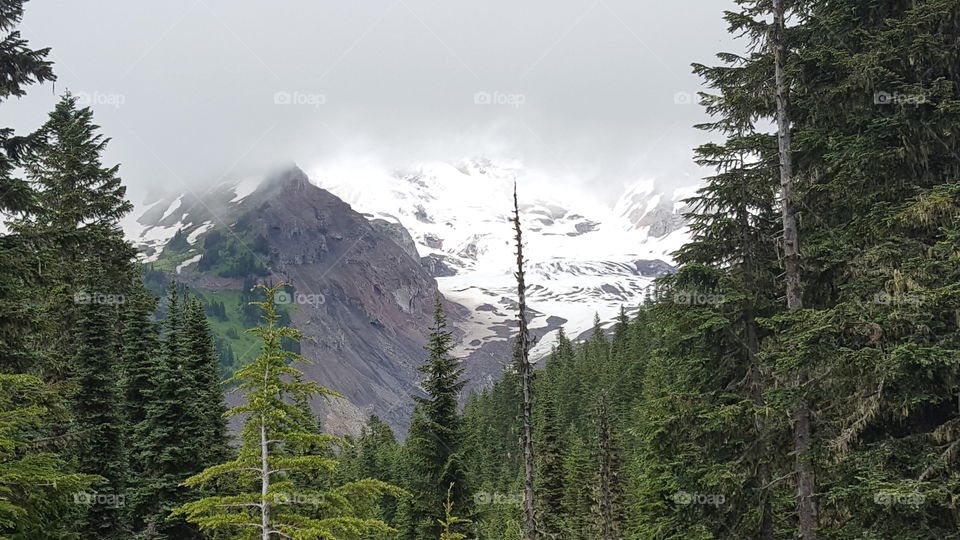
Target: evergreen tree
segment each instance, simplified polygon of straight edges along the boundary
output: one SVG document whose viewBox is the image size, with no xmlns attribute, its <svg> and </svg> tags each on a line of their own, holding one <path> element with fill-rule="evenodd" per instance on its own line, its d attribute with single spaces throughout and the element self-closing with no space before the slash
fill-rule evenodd
<svg viewBox="0 0 960 540">
<path fill-rule="evenodd" d="M 211 423 L 203 410 L 216 408 L 216 403 L 222 402 L 222 393 L 212 402 L 200 402 L 195 382 L 196 376 L 191 370 L 184 298 L 178 285 L 171 280 L 166 301 L 166 318 L 163 323 L 164 331 L 160 347 L 161 355 L 148 380 L 149 388 L 142 390 L 147 400 L 143 413 L 143 419 L 132 428 L 133 438 L 132 444 L 137 477 L 131 492 L 135 531 L 146 538 L 201 538 L 197 527 L 180 519 L 168 517 L 170 511 L 189 500 L 190 491 L 180 485 L 185 479 L 202 471 L 217 449 L 209 447 L 214 438 L 210 431 Z"/>
<path fill-rule="evenodd" d="M 160 365 L 159 330 L 152 318 L 157 306 L 157 299 L 146 288 L 140 288 L 122 305 L 124 326 L 121 333 L 122 347 L 122 385 L 126 410 L 126 423 L 131 429 L 145 419 L 149 401 L 149 393 L 157 376 Z"/>
<path fill-rule="evenodd" d="M 66 461 L 56 454 L 37 450 L 35 429 L 43 423 L 45 416 L 51 413 L 50 403 L 57 400 L 56 396 L 51 396 L 40 379 L 25 374 L 0 374 L 0 536 L 17 540 L 67 538 L 72 521 L 76 518 L 77 502 L 87 501 L 90 487 L 105 480 L 100 476 L 75 473 Z"/>
<path fill-rule="evenodd" d="M 563 515 L 564 472 L 563 467 L 563 442 L 561 436 L 561 422 L 558 391 L 556 385 L 564 367 L 561 362 L 569 359 L 566 349 L 561 350 L 559 344 L 554 348 L 548 361 L 545 373 L 538 380 L 537 393 L 540 397 L 537 409 L 537 424 L 535 434 L 535 442 L 537 453 L 537 494 L 539 523 L 542 531 L 547 537 L 560 534 Z M 569 341 L 563 344 L 566 339 L 561 329 L 558 339 L 564 348 L 570 347 Z"/>
<path fill-rule="evenodd" d="M 22 18 L 24 0 L 8 0 L 0 3 L 0 30 L 3 34 L 0 46 L 0 105 L 10 97 L 20 98 L 26 94 L 26 87 L 36 83 L 51 82 L 56 79 L 52 69 L 52 63 L 47 58 L 50 49 L 32 49 L 16 29 Z M 33 195 L 28 184 L 12 175 L 21 159 L 42 141 L 39 135 L 16 136 L 12 128 L 0 127 L 0 212 L 13 213 L 22 212 L 34 206 Z"/>
<path fill-rule="evenodd" d="M 185 370 L 189 375 L 189 382 L 193 395 L 194 409 L 199 415 L 196 421 L 201 427 L 205 439 L 202 444 L 204 453 L 201 462 L 204 467 L 223 461 L 228 457 L 229 451 L 227 445 L 224 394 L 219 375 L 219 359 L 216 352 L 210 327 L 201 303 L 194 299 L 187 307 L 184 324 L 184 333 L 186 348 Z"/>
<path fill-rule="evenodd" d="M 98 492 L 104 494 L 103 503 L 99 498 L 86 510 L 79 527 L 84 535 L 99 538 L 125 538 L 128 533 L 127 515 L 123 506 L 129 474 L 124 429 L 124 411 L 117 363 L 114 353 L 116 346 L 113 334 L 103 330 L 113 326 L 116 307 L 98 301 L 81 306 L 80 315 L 75 332 L 77 348 L 73 361 L 73 371 L 76 375 L 77 390 L 72 397 L 76 428 L 80 438 L 75 450 L 80 472 L 104 477 L 107 481 L 98 487 Z"/>
<path fill-rule="evenodd" d="M 312 471 L 329 473 L 336 469 L 337 461 L 323 455 L 304 453 L 308 448 L 343 443 L 342 439 L 306 430 L 302 427 L 313 422 L 306 410 L 294 404 L 299 400 L 315 396 L 338 396 L 334 392 L 300 378 L 301 373 L 288 365 L 292 361 L 308 362 L 308 360 L 281 347 L 282 338 L 298 341 L 304 337 L 298 330 L 275 326 L 279 318 L 275 305 L 275 294 L 286 284 L 281 283 L 269 289 L 265 287 L 266 301 L 257 303 L 264 312 L 263 325 L 251 330 L 261 339 L 263 346 L 260 356 L 228 380 L 245 393 L 246 403 L 229 410 L 228 415 L 245 415 L 239 456 L 235 459 L 209 468 L 185 480 L 183 485 L 192 488 L 205 485 L 222 478 L 232 478 L 238 488 L 233 495 L 209 496 L 182 506 L 174 512 L 210 532 L 226 531 L 232 534 L 254 535 L 265 540 L 285 536 L 297 538 L 364 538 L 368 535 L 391 530 L 384 522 L 362 517 L 372 503 L 384 493 L 401 494 L 400 490 L 378 480 L 366 479 L 323 490 L 307 489 L 293 481 L 294 473 Z M 299 501 L 313 502 L 305 509 Z"/>
<path fill-rule="evenodd" d="M 451 332 L 447 328 L 446 316 L 443 311 L 440 297 L 435 300 L 434 317 L 426 348 L 429 354 L 427 362 L 418 368 L 428 376 L 422 384 L 426 396 L 413 396 L 417 404 L 408 434 L 406 452 L 409 475 L 408 491 L 412 493 L 410 516 L 418 539 L 433 539 L 439 535 L 445 494 L 450 490 L 453 504 L 463 512 L 469 510 L 462 449 L 463 430 L 457 408 L 459 394 L 466 383 L 462 378 L 463 371 L 458 360 L 450 355 L 454 346 Z"/>
<path fill-rule="evenodd" d="M 598 526 L 601 540 L 615 540 L 622 538 L 625 521 L 623 470 L 623 462 L 618 443 L 612 428 L 605 396 L 602 395 L 598 413 L 598 451 L 599 465 L 597 497 Z"/>
</svg>

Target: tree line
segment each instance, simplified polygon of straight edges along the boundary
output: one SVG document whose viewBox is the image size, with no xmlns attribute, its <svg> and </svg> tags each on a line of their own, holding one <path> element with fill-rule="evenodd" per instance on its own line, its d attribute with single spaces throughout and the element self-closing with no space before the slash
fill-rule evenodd
<svg viewBox="0 0 960 540">
<path fill-rule="evenodd" d="M 0 248 L 0 535 L 9 538 L 487 538 L 562 539 L 737 538 L 960 538 L 960 372 L 960 90 L 960 2 L 953 0 L 898 1 L 742 0 L 726 16 L 730 30 L 748 43 L 746 54 L 721 53 L 719 66 L 693 65 L 709 88 L 700 97 L 712 120 L 699 126 L 717 139 L 696 149 L 697 162 L 716 171 L 689 202 L 692 239 L 676 253 L 677 273 L 659 279 L 644 302 L 578 340 L 559 332 L 548 359 L 529 359 L 522 229 L 514 196 L 519 314 L 514 352 L 499 380 L 458 405 L 465 382 L 439 298 L 427 343 L 422 384 L 405 441 L 374 416 L 357 438 L 325 435 L 309 407 L 314 398 L 337 395 L 293 369 L 303 335 L 284 325 L 274 299 L 287 283 L 249 292 L 261 353 L 227 382 L 246 398 L 228 411 L 204 306 L 173 282 L 157 318 L 157 299 L 145 289 L 133 248 L 123 240 L 118 220 L 131 210 L 115 167 L 104 167 L 99 158 L 106 144 L 88 109 L 66 94 L 38 132 L 24 136 L 0 128 L 0 209 L 9 217 Z M 0 106 L 32 84 L 54 81 L 47 50 L 32 50 L 16 31 L 23 3 L 0 2 L 0 29 L 8 34 L 0 47 Z M 226 419 L 237 425 L 238 440 L 228 445 Z"/>
</svg>

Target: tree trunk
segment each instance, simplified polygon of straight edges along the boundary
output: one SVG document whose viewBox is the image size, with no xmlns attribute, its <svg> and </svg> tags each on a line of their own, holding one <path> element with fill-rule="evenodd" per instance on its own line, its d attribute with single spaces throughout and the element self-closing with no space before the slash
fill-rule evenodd
<svg viewBox="0 0 960 540">
<path fill-rule="evenodd" d="M 524 261 L 523 256 L 522 235 L 520 223 L 516 184 L 514 184 L 514 224 L 517 248 L 517 271 L 516 276 L 518 288 L 519 332 L 516 344 L 515 356 L 522 389 L 522 450 L 524 473 L 523 525 L 524 540 L 533 540 L 538 538 L 538 534 L 534 509 L 534 456 L 532 438 L 532 368 L 529 361 L 529 351 L 530 343 L 526 317 Z"/>
<path fill-rule="evenodd" d="M 799 261 L 798 236 L 794 205 L 791 137 L 786 85 L 784 75 L 784 66 L 786 55 L 785 32 L 785 13 L 784 0 L 773 0 L 774 21 L 773 26 L 773 49 L 774 55 L 778 135 L 781 175 L 781 200 L 784 235 L 784 254 L 787 309 L 793 311 L 803 309 Z M 791 414 L 797 481 L 797 507 L 799 522 L 799 539 L 812 540 L 817 537 L 816 530 L 818 520 L 815 494 L 815 475 L 809 452 L 812 425 L 809 405 L 802 395 L 794 406 Z M 808 381 L 802 367 L 797 377 L 797 386 L 801 388 Z"/>
<path fill-rule="evenodd" d="M 613 482 L 613 453 L 612 430 L 610 425 L 605 397 L 603 397 L 600 404 L 599 419 L 600 495 L 599 505 L 601 524 L 601 540 L 619 540 L 619 535 L 616 512 L 616 505 Z"/>
<path fill-rule="evenodd" d="M 261 416 L 260 436 L 261 440 L 261 520 L 262 540 L 270 540 L 271 535 L 270 520 L 270 509 L 268 499 L 268 494 L 270 479 L 268 457 L 268 442 L 265 422 L 265 418 Z"/>
<path fill-rule="evenodd" d="M 759 460 L 757 468 L 757 482 L 760 487 L 761 513 L 758 534 L 759 540 L 774 540 L 774 531 L 773 518 L 768 490 L 772 477 L 769 465 L 763 461 L 768 453 L 768 428 L 765 418 L 757 418 L 756 423 L 758 446 L 756 454 Z M 765 384 L 758 355 L 759 341 L 754 307 L 752 303 L 744 310 L 743 320 L 744 326 L 744 343 L 747 355 L 747 367 L 749 374 L 750 396 L 759 407 L 763 407 L 764 403 L 763 393 Z M 755 272 L 755 259 L 757 255 L 756 237 L 750 229 L 748 205 L 748 197 L 745 182 L 741 182 L 740 205 L 737 210 L 737 217 L 740 228 L 745 290 L 752 290 L 757 286 Z M 739 154 L 739 168 L 744 169 L 746 162 L 743 153 Z"/>
</svg>

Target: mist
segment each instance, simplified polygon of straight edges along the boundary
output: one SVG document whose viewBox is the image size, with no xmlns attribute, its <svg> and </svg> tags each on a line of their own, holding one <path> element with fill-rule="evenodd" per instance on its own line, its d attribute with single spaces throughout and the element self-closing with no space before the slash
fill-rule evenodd
<svg viewBox="0 0 960 540">
<path fill-rule="evenodd" d="M 20 31 L 33 47 L 50 47 L 58 79 L 56 85 L 32 88 L 27 97 L 4 107 L 5 123 L 26 132 L 39 126 L 60 95 L 68 90 L 95 109 L 95 120 L 112 140 L 104 160 L 122 164 L 121 173 L 134 203 L 157 191 L 197 190 L 293 161 L 310 170 L 330 163 L 401 168 L 425 160 L 457 161 L 469 157 L 510 158 L 606 197 L 615 197 L 627 182 L 649 177 L 666 186 L 692 185 L 705 173 L 691 162 L 692 149 L 710 137 L 691 127 L 706 118 L 694 95 L 702 86 L 689 67 L 692 62 L 712 63 L 718 51 L 737 51 L 720 16 L 732 1 L 632 2 L 625 0 L 490 2 L 473 3 L 432 0 L 296 1 L 269 3 L 234 0 L 178 0 L 146 4 L 117 0 L 59 2 L 31 0 Z"/>
</svg>

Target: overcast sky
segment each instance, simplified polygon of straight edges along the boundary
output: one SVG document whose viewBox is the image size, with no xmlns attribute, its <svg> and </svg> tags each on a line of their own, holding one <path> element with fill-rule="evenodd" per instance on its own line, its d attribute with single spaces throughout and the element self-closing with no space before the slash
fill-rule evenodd
<svg viewBox="0 0 960 540">
<path fill-rule="evenodd" d="M 430 159 L 453 160 L 480 155 L 514 158 L 567 179 L 573 178 L 610 196 L 633 179 L 653 178 L 666 185 L 689 185 L 703 173 L 691 161 L 692 149 L 707 137 L 690 126 L 705 119 L 700 107 L 687 101 L 701 86 L 689 68 L 692 62 L 714 63 L 715 52 L 739 50 L 726 31 L 721 12 L 732 5 L 732 0 L 492 0 L 467 2 L 455 0 L 288 0 L 268 2 L 245 0 L 166 0 L 158 3 L 121 0 L 30 0 L 21 32 L 36 47 L 52 47 L 57 86 L 33 87 L 26 98 L 3 105 L 1 123 L 29 131 L 41 124 L 59 94 L 68 89 L 90 103 L 105 134 L 113 138 L 106 161 L 117 163 L 136 203 L 151 188 L 201 185 L 248 174 L 251 170 L 294 160 L 306 168 L 325 162 L 358 160 L 393 167 Z"/>
</svg>

